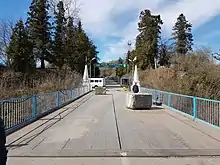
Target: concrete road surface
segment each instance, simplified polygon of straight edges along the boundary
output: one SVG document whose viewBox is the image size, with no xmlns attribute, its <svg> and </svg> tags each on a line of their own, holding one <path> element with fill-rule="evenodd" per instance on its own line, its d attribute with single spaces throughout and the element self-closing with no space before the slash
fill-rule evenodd
<svg viewBox="0 0 220 165">
<path fill-rule="evenodd" d="M 195 122 L 188 118 L 166 109 L 155 107 L 151 110 L 141 111 L 132 111 L 125 108 L 125 92 L 120 91 L 120 89 L 111 89 L 107 95 L 101 96 L 94 95 L 91 93 L 69 105 L 47 116 L 7 137 L 7 142 L 9 146 L 9 165 L 27 165 L 31 164 L 35 165 L 49 165 L 53 164 L 60 165 L 71 165 L 69 164 L 90 165 L 111 165 L 169 165 L 215 165 L 220 164 L 220 131 L 216 129 L 199 122 Z"/>
</svg>

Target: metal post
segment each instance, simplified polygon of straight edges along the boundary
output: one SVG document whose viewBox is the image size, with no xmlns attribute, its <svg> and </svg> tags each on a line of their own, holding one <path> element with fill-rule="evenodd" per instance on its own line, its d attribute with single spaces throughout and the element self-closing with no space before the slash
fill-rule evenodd
<svg viewBox="0 0 220 165">
<path fill-rule="evenodd" d="M 90 79 L 91 77 L 91 68 L 92 70 L 91 65 L 91 60 L 90 63 Z"/>
<path fill-rule="evenodd" d="M 129 63 L 127 63 L 127 68 L 126 66 L 127 70 L 128 75 L 129 73 Z"/>
<path fill-rule="evenodd" d="M 60 95 L 59 97 L 60 94 L 59 93 L 61 92 L 57 91 L 56 100 L 56 106 L 59 107 L 60 101 Z"/>
<path fill-rule="evenodd" d="M 35 117 L 37 114 L 37 96 L 35 94 L 33 97 L 33 106 L 32 117 Z"/>
<path fill-rule="evenodd" d="M 156 89 L 154 89 L 154 90 L 154 100 L 156 103 L 157 93 Z"/>
<path fill-rule="evenodd" d="M 168 107 L 172 106 L 171 105 L 171 95 L 169 91 L 168 96 Z"/>
<path fill-rule="evenodd" d="M 95 74 L 95 63 L 93 67 L 94 67 L 94 79 L 96 77 Z"/>
<path fill-rule="evenodd" d="M 134 74 L 134 64 L 132 64 L 132 77 Z"/>
<path fill-rule="evenodd" d="M 196 97 L 194 95 L 193 100 L 193 116 L 195 120 L 197 117 L 197 106 Z"/>
<path fill-rule="evenodd" d="M 72 100 L 73 97 L 73 89 L 70 89 L 70 96 Z"/>
</svg>

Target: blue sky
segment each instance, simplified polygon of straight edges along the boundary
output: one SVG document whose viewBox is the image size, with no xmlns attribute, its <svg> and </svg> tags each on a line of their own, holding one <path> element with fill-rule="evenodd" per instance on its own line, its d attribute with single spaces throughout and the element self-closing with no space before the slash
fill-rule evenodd
<svg viewBox="0 0 220 165">
<path fill-rule="evenodd" d="M 194 43 L 196 47 L 201 46 L 205 46 L 209 47 L 214 51 L 218 51 L 220 47 L 220 1 L 218 0 L 176 0 L 140 0 L 136 1 L 132 0 L 78 0 L 77 6 L 81 9 L 79 15 L 82 20 L 84 27 L 95 43 L 97 45 L 99 53 L 99 57 L 104 61 L 116 59 L 123 57 L 126 52 L 128 47 L 126 43 L 130 40 L 134 46 L 135 37 L 137 34 L 137 22 L 140 11 L 144 9 L 150 9 L 153 14 L 160 14 L 164 22 L 162 36 L 165 38 L 170 37 L 172 27 L 175 22 L 177 17 L 180 13 L 184 13 L 189 21 L 193 24 L 193 29 Z M 16 21 L 17 19 L 21 18 L 25 19 L 31 0 L 2 0 L 0 3 L 0 20 L 11 18 Z M 75 5 L 72 4 L 71 8 L 74 9 Z M 64 2 L 71 1 L 69 0 L 64 0 Z"/>
</svg>

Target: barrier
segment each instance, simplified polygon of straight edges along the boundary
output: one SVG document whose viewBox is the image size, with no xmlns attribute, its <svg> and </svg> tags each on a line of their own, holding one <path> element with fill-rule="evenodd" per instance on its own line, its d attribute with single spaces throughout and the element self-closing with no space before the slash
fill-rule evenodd
<svg viewBox="0 0 220 165">
<path fill-rule="evenodd" d="M 202 98 L 198 97 L 185 95 L 173 93 L 171 92 L 162 91 L 157 89 L 152 89 L 140 87 L 143 92 L 151 93 L 155 102 L 158 97 L 162 102 L 163 104 L 172 110 L 175 110 L 184 114 L 194 119 L 195 120 L 199 120 L 209 124 L 213 126 L 220 127 L 220 101 L 216 100 L 211 100 L 206 98 Z"/>
<path fill-rule="evenodd" d="M 1 117 L 4 121 L 6 132 L 8 134 L 13 132 L 38 119 L 39 118 L 56 110 L 81 97 L 91 91 L 88 87 L 80 87 L 75 89 L 63 90 L 53 92 L 41 94 L 37 94 L 32 96 L 28 96 L 21 98 L 15 98 L 7 100 L 0 100 L 0 115 Z"/>
</svg>

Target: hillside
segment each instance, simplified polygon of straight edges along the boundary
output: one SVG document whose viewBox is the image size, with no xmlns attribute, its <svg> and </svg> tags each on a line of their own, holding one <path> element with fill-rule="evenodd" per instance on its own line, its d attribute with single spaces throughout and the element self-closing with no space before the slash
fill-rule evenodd
<svg viewBox="0 0 220 165">
<path fill-rule="evenodd" d="M 153 86 L 151 87 L 163 90 L 182 94 L 191 95 L 208 98 L 213 99 L 220 99 L 220 66 L 213 63 L 213 61 L 209 59 L 209 56 L 204 56 L 204 54 L 197 53 L 186 56 L 177 56 L 172 58 L 173 61 L 176 61 L 174 67 L 170 68 L 163 68 L 153 69 L 142 71 L 140 71 L 140 80 L 143 86 Z"/>
</svg>

